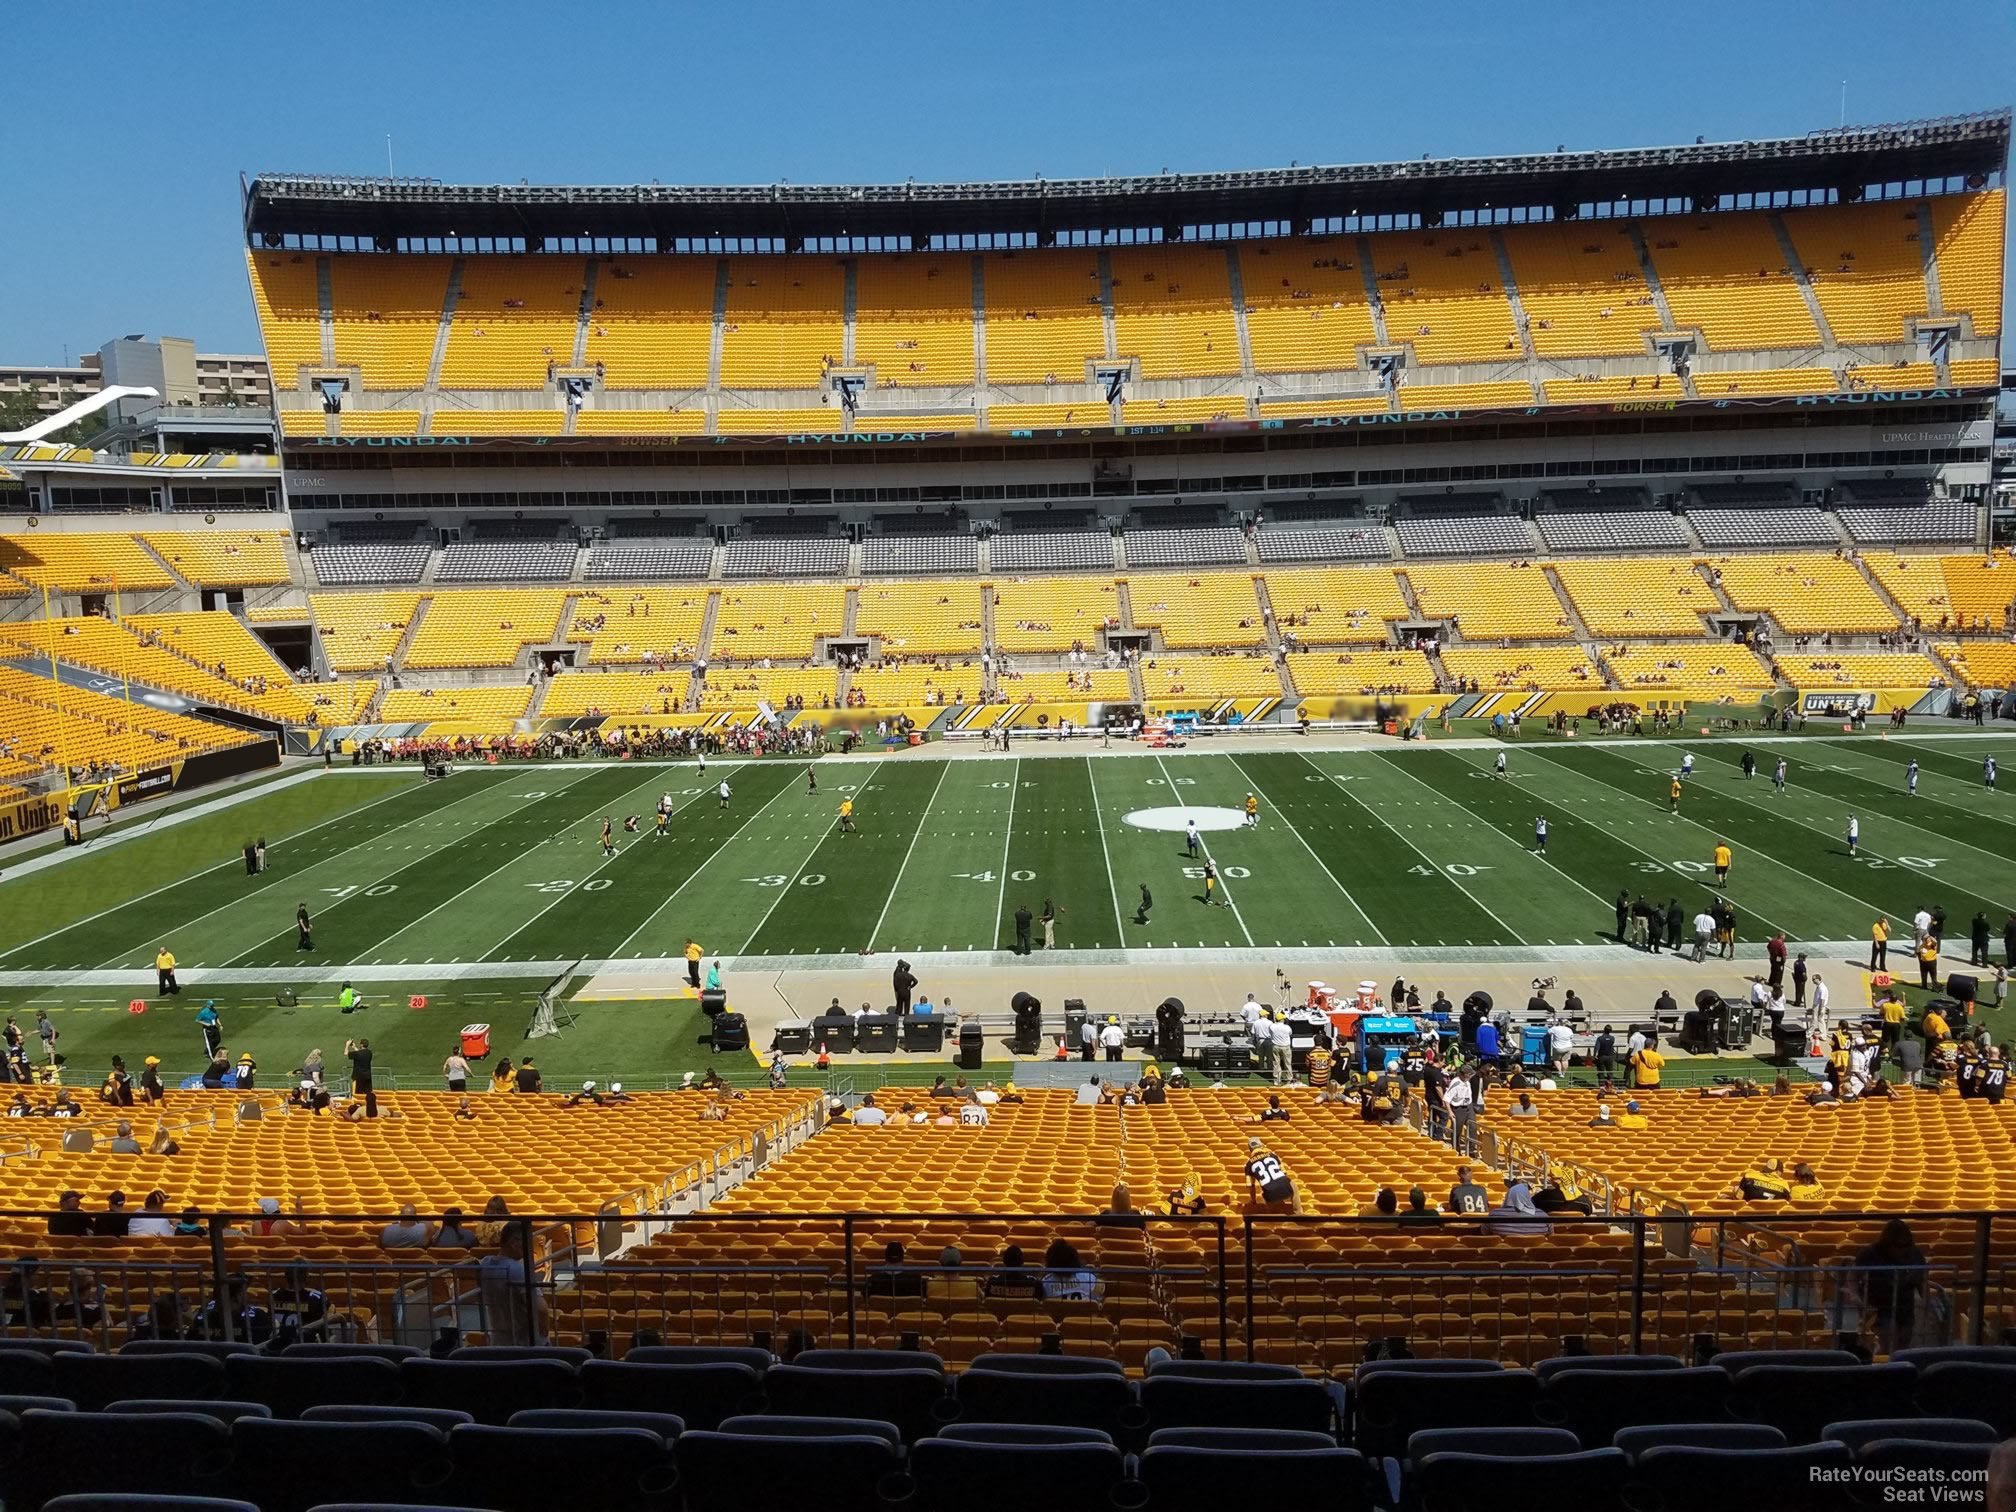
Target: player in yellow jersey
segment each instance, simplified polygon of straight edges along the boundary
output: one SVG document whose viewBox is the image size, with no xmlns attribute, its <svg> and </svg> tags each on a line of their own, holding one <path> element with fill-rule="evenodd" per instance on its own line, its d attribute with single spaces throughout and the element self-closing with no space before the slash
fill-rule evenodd
<svg viewBox="0 0 2016 1512">
<path fill-rule="evenodd" d="M 1669 813 L 1676 815 L 1679 811 L 1682 792 L 1682 784 L 1680 778 L 1676 777 L 1671 780 L 1669 788 Z"/>
<path fill-rule="evenodd" d="M 844 798 L 838 808 L 838 823 L 840 834 L 851 834 L 855 832 L 855 828 L 853 820 L 853 802 L 851 798 Z"/>
<path fill-rule="evenodd" d="M 1245 800 L 1245 824 L 1247 828 L 1257 828 L 1258 824 L 1259 803 L 1256 795 L 1249 792 Z"/>
</svg>

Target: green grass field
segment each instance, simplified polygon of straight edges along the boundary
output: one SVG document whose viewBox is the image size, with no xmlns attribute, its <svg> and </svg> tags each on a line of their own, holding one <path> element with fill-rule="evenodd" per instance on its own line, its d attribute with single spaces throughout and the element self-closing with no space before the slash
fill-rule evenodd
<svg viewBox="0 0 2016 1512">
<path fill-rule="evenodd" d="M 1003 951 L 1013 945 L 1015 909 L 1055 900 L 1059 949 L 1088 952 L 1358 947 L 1457 961 L 1510 947 L 1615 947 L 1612 902 L 1619 887 L 1695 908 L 1718 838 L 1736 851 L 1728 892 L 1749 942 L 1781 928 L 1796 942 L 1863 941 L 1873 917 L 1943 903 L 1959 937 L 1978 908 L 2000 929 L 2016 900 L 2016 799 L 1982 789 L 1980 760 L 1998 741 L 1863 737 L 1758 744 L 1762 773 L 1742 779 L 1739 740 L 1701 741 L 1680 815 L 1666 811 L 1676 741 L 1580 745 L 1531 734 L 1508 750 L 1510 778 L 1492 777 L 1493 747 L 1328 751 L 1289 740 L 1268 751 L 934 760 L 928 751 L 819 764 L 813 793 L 802 761 L 674 767 L 607 764 L 467 769 L 428 785 L 412 769 L 337 771 L 0 884 L 0 1002 L 65 1010 L 66 1050 L 134 1042 L 125 1002 L 153 996 L 151 957 L 165 941 L 191 983 L 174 1007 L 189 1010 L 208 993 L 262 1015 L 322 1015 L 346 974 L 402 1015 L 408 992 L 428 992 L 436 1009 L 516 1022 L 533 988 L 564 963 L 668 961 L 693 937 L 712 955 L 736 959 Z M 623 1037 L 648 1022 L 680 1044 L 691 1018 L 661 1010 L 581 1053 L 617 1065 L 646 1047 Z M 1224 884 L 1211 906 L 1180 829 L 1194 813 Z M 602 815 L 636 814 L 643 828 L 605 859 L 596 837 Z M 237 848 L 259 833 L 270 841 L 270 872 L 247 878 Z M 315 915 L 315 951 L 298 951 L 291 920 L 300 901 Z M 667 838 L 651 834 L 651 808 L 669 790 L 676 808 Z M 1776 796 L 1765 773 L 1780 750 L 1792 761 L 1790 791 Z M 437 1063 L 446 1017 L 429 1012 L 422 1058 Z M 834 813 L 842 796 L 855 799 L 859 834 L 840 835 Z M 1258 829 L 1239 827 L 1237 812 L 1250 790 L 1262 803 Z M 1850 857 L 1843 838 L 1849 812 L 1861 818 L 1861 854 Z M 300 1009 L 272 1007 L 277 983 L 299 991 Z M 1550 820 L 1548 854 L 1534 853 L 1534 819 Z M 1919 795 L 1905 798 L 1903 769 L 1921 762 Z M 1146 924 L 1135 918 L 1141 883 L 1156 900 Z M 735 790 L 725 811 L 713 791 L 723 774 Z M 368 1031 L 393 1033 L 388 1011 Z"/>
</svg>

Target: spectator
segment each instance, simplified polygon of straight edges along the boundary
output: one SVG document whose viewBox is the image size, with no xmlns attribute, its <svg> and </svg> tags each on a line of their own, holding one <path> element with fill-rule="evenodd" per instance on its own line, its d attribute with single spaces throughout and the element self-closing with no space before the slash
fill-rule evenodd
<svg viewBox="0 0 2016 1512">
<path fill-rule="evenodd" d="M 386 1226 L 381 1232 L 380 1247 L 386 1249 L 426 1248 L 429 1237 L 428 1225 L 418 1219 L 415 1205 L 408 1203 L 400 1207 L 399 1220 Z"/>
<path fill-rule="evenodd" d="M 133 1134 L 130 1122 L 121 1119 L 117 1124 L 114 1137 L 108 1144 L 107 1148 L 110 1153 L 137 1155 L 143 1153 L 142 1147 Z"/>
<path fill-rule="evenodd" d="M 132 1218 L 125 1232 L 132 1237 L 167 1237 L 172 1234 L 173 1224 L 167 1213 L 167 1195 L 157 1188 L 150 1192 L 144 1201 L 140 1214 Z"/>
<path fill-rule="evenodd" d="M 1000 1254 L 994 1274 L 987 1282 L 986 1293 L 989 1298 L 1010 1300 L 1033 1299 L 1040 1295 L 1042 1288 L 1040 1278 L 1026 1267 L 1024 1253 L 1020 1246 L 1011 1244 L 1005 1247 Z"/>
<path fill-rule="evenodd" d="M 863 1096 L 860 1106 L 855 1110 L 851 1120 L 855 1125 L 870 1126 L 885 1125 L 888 1121 L 888 1113 L 876 1105 L 874 1093 L 868 1093 Z"/>
<path fill-rule="evenodd" d="M 60 1193 L 57 1209 L 47 1219 L 47 1233 L 52 1236 L 67 1237 L 81 1236 L 92 1232 L 93 1226 L 90 1216 L 83 1212 L 81 1194 L 72 1188 Z"/>
<path fill-rule="evenodd" d="M 274 1236 L 291 1232 L 300 1226 L 281 1215 L 281 1204 L 278 1199 L 270 1196 L 259 1199 L 257 1206 L 259 1216 L 253 1221 L 252 1234 L 259 1236 Z M 299 1211 L 298 1198 L 296 1204 Z"/>
<path fill-rule="evenodd" d="M 1544 1212 L 1534 1203 L 1530 1188 L 1524 1180 L 1514 1180 L 1508 1185 L 1504 1201 L 1493 1210 L 1484 1226 L 1486 1231 L 1494 1234 L 1515 1236 L 1544 1235 L 1550 1232 L 1550 1225 Z"/>
<path fill-rule="evenodd" d="M 1074 1098 L 1074 1104 L 1078 1106 L 1096 1106 L 1102 1101 L 1102 1091 L 1098 1075 L 1093 1075 L 1077 1088 Z"/>
<path fill-rule="evenodd" d="M 203 1306 L 191 1328 L 190 1338 L 202 1340 L 221 1341 L 228 1339 L 262 1345 L 274 1335 L 273 1315 L 265 1308 L 251 1304 L 249 1297 L 249 1277 L 242 1273 L 234 1273 L 227 1278 L 223 1295 L 212 1299 Z"/>
<path fill-rule="evenodd" d="M 1450 1190 L 1446 1205 L 1450 1212 L 1463 1216 L 1484 1216 L 1488 1211 L 1488 1196 L 1484 1188 L 1474 1183 L 1472 1167 L 1466 1164 L 1457 1166 L 1456 1183 Z"/>
<path fill-rule="evenodd" d="M 1365 1216 L 1375 1216 L 1390 1218 L 1397 1216 L 1398 1210 L 1397 1196 L 1391 1188 L 1382 1186 L 1375 1195 L 1372 1206 L 1366 1211 Z"/>
<path fill-rule="evenodd" d="M 94 1329 L 104 1324 L 108 1292 L 92 1270 L 72 1270 L 69 1294 L 59 1309 L 59 1320 L 68 1322 L 81 1329 Z"/>
<path fill-rule="evenodd" d="M 1110 1227 L 1146 1228 L 1146 1215 L 1134 1206 L 1128 1186 L 1124 1182 L 1115 1184 L 1110 1197 L 1109 1207 L 1094 1220 L 1098 1225 Z"/>
<path fill-rule="evenodd" d="M 941 1253 L 938 1271 L 926 1277 L 924 1293 L 927 1300 L 941 1302 L 976 1302 L 980 1295 L 980 1284 L 971 1274 L 964 1271 L 961 1251 L 956 1246 L 946 1246 Z"/>
<path fill-rule="evenodd" d="M 499 1057 L 493 1068 L 491 1079 L 491 1092 L 511 1092 L 515 1085 L 515 1071 L 509 1055 Z"/>
<path fill-rule="evenodd" d="M 543 1092 L 543 1079 L 531 1056 L 526 1056 L 522 1058 L 514 1079 L 514 1090 L 525 1095 Z"/>
<path fill-rule="evenodd" d="M 1855 1258 L 1856 1291 L 1865 1322 L 1873 1324 L 1879 1348 L 1886 1353 L 1912 1344 L 1916 1314 L 1925 1287 L 1928 1259 L 1915 1243 L 1911 1229 L 1903 1220 L 1893 1219 L 1886 1223 L 1877 1240 L 1860 1251 Z"/>
<path fill-rule="evenodd" d="M 1279 1093 L 1269 1093 L 1268 1104 L 1255 1119 L 1256 1122 L 1291 1122 L 1291 1111 L 1283 1106 Z"/>
<path fill-rule="evenodd" d="M 1539 1109 L 1533 1102 L 1530 1092 L 1521 1091 L 1515 1103 L 1507 1108 L 1507 1115 L 1511 1117 L 1529 1118 L 1539 1116 Z"/>
<path fill-rule="evenodd" d="M 1656 1035 L 1647 1036 L 1643 1048 L 1633 1051 L 1629 1059 L 1634 1090 L 1651 1090 L 1658 1089 L 1665 1060 L 1658 1049 Z"/>
<path fill-rule="evenodd" d="M 101 1237 L 124 1238 L 128 1236 L 133 1215 L 128 1210 L 126 1196 L 123 1191 L 116 1190 L 108 1195 L 106 1211 L 95 1216 L 91 1223 L 91 1233 Z"/>
<path fill-rule="evenodd" d="M 493 1248 L 499 1243 L 510 1216 L 506 1200 L 499 1194 L 491 1198 L 486 1204 L 476 1230 L 479 1244 Z"/>
<path fill-rule="evenodd" d="M 925 1291 L 922 1277 L 907 1267 L 904 1246 L 899 1242 L 892 1241 L 885 1246 L 884 1263 L 871 1269 L 864 1285 L 864 1297 L 921 1297 Z"/>
<path fill-rule="evenodd" d="M 440 1222 L 428 1240 L 428 1248 L 451 1248 L 472 1249 L 478 1246 L 478 1237 L 475 1231 L 466 1226 L 462 1210 L 458 1206 L 445 1209 Z"/>
<path fill-rule="evenodd" d="M 1408 1209 L 1399 1216 L 1402 1222 L 1417 1224 L 1439 1224 L 1442 1216 L 1429 1206 L 1426 1191 L 1417 1185 L 1410 1188 Z"/>
<path fill-rule="evenodd" d="M 273 1290 L 267 1298 L 274 1317 L 276 1333 L 283 1342 L 326 1342 L 328 1305 L 325 1293 L 310 1284 L 306 1262 L 296 1260 L 288 1266 L 283 1285 Z"/>
<path fill-rule="evenodd" d="M 542 1290 L 531 1287 L 532 1277 L 526 1259 L 524 1229 L 518 1224 L 504 1227 L 496 1250 L 484 1256 L 479 1265 L 479 1284 L 488 1339 L 493 1344 L 528 1346 L 543 1342 L 547 1298 Z"/>
<path fill-rule="evenodd" d="M 172 1230 L 172 1237 L 207 1237 L 208 1230 L 198 1209 L 192 1206 L 184 1209 L 175 1221 Z"/>
<path fill-rule="evenodd" d="M 1083 1266 L 1077 1251 L 1068 1241 L 1061 1238 L 1052 1241 L 1045 1252 L 1043 1290 L 1047 1300 L 1096 1300 L 1100 1294 L 1100 1287 L 1095 1273 Z"/>
</svg>

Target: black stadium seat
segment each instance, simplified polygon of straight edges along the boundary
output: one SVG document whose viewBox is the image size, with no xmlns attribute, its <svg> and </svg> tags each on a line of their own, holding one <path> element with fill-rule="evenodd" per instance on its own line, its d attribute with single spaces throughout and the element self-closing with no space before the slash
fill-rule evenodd
<svg viewBox="0 0 2016 1512">
<path fill-rule="evenodd" d="M 1285 1429 L 1243 1428 L 1191 1428 L 1159 1428 L 1149 1436 L 1148 1447 L 1173 1447 L 1224 1450 L 1292 1450 L 1335 1447 L 1336 1439 L 1332 1434 Z"/>
<path fill-rule="evenodd" d="M 769 1351 L 751 1346 L 663 1345 L 647 1345 L 631 1349 L 623 1356 L 624 1362 L 640 1364 L 678 1364 L 683 1365 L 730 1364 L 744 1365 L 760 1373 L 775 1361 Z"/>
<path fill-rule="evenodd" d="M 212 1340 L 167 1340 L 149 1339 L 130 1341 L 122 1346 L 117 1353 L 121 1356 L 172 1354 L 203 1354 L 219 1359 L 259 1353 L 258 1346 L 248 1342 L 232 1342 Z"/>
<path fill-rule="evenodd" d="M 1908 1417 L 1838 1421 L 1825 1425 L 1821 1437 L 1856 1450 L 1873 1441 L 1899 1438 L 1959 1444 L 1996 1444 L 2001 1436 L 1990 1424 L 1977 1418 Z"/>
<path fill-rule="evenodd" d="M 934 1436 L 969 1443 L 1044 1445 L 1083 1443 L 1110 1444 L 1114 1442 L 1112 1435 L 1098 1428 L 1076 1426 L 989 1422 L 985 1423 L 954 1423 L 941 1426 Z"/>
<path fill-rule="evenodd" d="M 954 1507 L 960 1512 L 1026 1512 L 1033 1506 L 1047 1512 L 1111 1512 L 1114 1495 L 1125 1479 L 1126 1462 L 1118 1447 L 1092 1443 L 1044 1445 L 974 1443 L 935 1437 L 917 1441 L 910 1455 L 910 1477 L 916 1507 L 922 1512 Z"/>
<path fill-rule="evenodd" d="M 2016 1365 L 2016 1345 L 1948 1345 L 1909 1348 L 1893 1351 L 1889 1357 L 1892 1363 L 1911 1364 L 1922 1369 L 1937 1364 L 1958 1362 L 1984 1364 Z"/>
<path fill-rule="evenodd" d="M 1961 1490 L 1985 1485 L 1988 1467 L 1995 1444 L 1902 1436 L 1868 1441 L 1856 1453 L 1856 1465 L 1875 1487 L 1942 1485 Z"/>
<path fill-rule="evenodd" d="M 1356 1451 L 1329 1444 L 1260 1448 L 1153 1443 L 1138 1457 L 1139 1477 L 1154 1512 L 1216 1512 L 1230 1505 L 1278 1508 L 1324 1508 L 1331 1512 L 1358 1512 L 1373 1506 L 1373 1482 L 1365 1459 Z"/>
<path fill-rule="evenodd" d="M 1734 1497 L 1744 1507 L 1770 1508 L 1772 1512 L 1835 1512 L 1846 1505 L 1845 1478 L 1853 1463 L 1849 1451 L 1840 1444 L 1817 1443 L 1776 1449 L 1721 1450 L 1678 1446 L 1649 1448 L 1635 1458 L 1627 1494 L 1633 1507 L 1644 1512 L 1729 1512 Z M 1822 1479 L 1823 1474 L 1839 1474 L 1844 1480 Z"/>
<path fill-rule="evenodd" d="M 15 1395 L 0 1397 L 0 1413 L 12 1414 L 17 1417 L 30 1410 L 67 1411 L 75 1410 L 75 1404 L 68 1399 L 54 1396 Z"/>
<path fill-rule="evenodd" d="M 380 1343 L 303 1342 L 287 1346 L 281 1353 L 284 1358 L 344 1359 L 349 1358 L 377 1358 L 396 1362 L 406 1359 L 423 1357 L 427 1352 L 414 1346 Z"/>
<path fill-rule="evenodd" d="M 7 1507 L 35 1508 L 51 1497 L 73 1492 L 133 1494 L 151 1493 L 188 1496 L 244 1491 L 223 1477 L 231 1454 L 231 1430 L 219 1420 L 194 1413 L 115 1416 L 100 1413 L 31 1411 L 22 1418 L 19 1457 L 0 1480 Z"/>
<path fill-rule="evenodd" d="M 770 1435 L 788 1437 L 834 1437 L 862 1435 L 882 1438 L 894 1448 L 900 1448 L 901 1438 L 894 1424 L 870 1419 L 809 1417 L 764 1414 L 736 1416 L 725 1420 L 718 1426 L 720 1432 L 750 1435 Z"/>
<path fill-rule="evenodd" d="M 639 1428 L 562 1429 L 495 1427 L 480 1424 L 456 1428 L 448 1437 L 456 1469 L 450 1486 L 457 1500 L 502 1512 L 549 1512 L 569 1505 L 601 1512 L 641 1512 L 673 1506 L 677 1474 L 669 1447 L 660 1433 Z"/>
<path fill-rule="evenodd" d="M 1780 1428 L 1792 1444 L 1818 1441 L 1826 1424 L 1841 1419 L 1909 1416 L 1913 1412 L 1917 1372 L 1911 1365 L 1860 1365 L 1800 1367 L 1777 1365 L 1755 1365 L 1734 1375 L 1730 1401 L 1732 1414 L 1740 1420 L 1764 1422 Z"/>
<path fill-rule="evenodd" d="M 457 1347 L 448 1357 L 452 1360 L 474 1360 L 507 1361 L 538 1359 L 559 1360 L 577 1369 L 596 1356 L 584 1347 L 516 1345 L 477 1345 Z"/>
<path fill-rule="evenodd" d="M 130 1398 L 176 1398 L 201 1401 L 225 1396 L 225 1362 L 201 1353 L 114 1355 L 61 1354 L 54 1357 L 51 1393 L 72 1400 L 81 1410 L 94 1411 L 115 1400 Z"/>
<path fill-rule="evenodd" d="M 252 1503 L 219 1497 L 191 1496 L 80 1493 L 60 1496 L 43 1504 L 42 1512 L 261 1512 Z"/>
<path fill-rule="evenodd" d="M 1326 1383 L 1297 1375 L 1292 1378 L 1249 1380 L 1154 1374 L 1141 1383 L 1140 1400 L 1151 1430 L 1172 1427 L 1268 1427 L 1335 1433 L 1339 1400 Z"/>
<path fill-rule="evenodd" d="M 947 1404 L 943 1376 L 937 1369 L 827 1369 L 794 1364 L 775 1366 L 764 1376 L 763 1389 L 772 1408 L 780 1413 L 815 1416 L 866 1417 L 895 1424 L 907 1443 L 921 1438 L 935 1426 Z"/>
<path fill-rule="evenodd" d="M 956 1393 L 961 1419 L 972 1422 L 1010 1424 L 1079 1425 L 1115 1436 L 1140 1424 L 1140 1410 L 1133 1385 L 1119 1374 L 1076 1374 L 1054 1375 L 1025 1371 L 998 1371 L 970 1367 L 957 1378 Z"/>
<path fill-rule="evenodd" d="M 871 1434 L 786 1436 L 701 1430 L 684 1433 L 674 1447 L 686 1512 L 749 1512 L 759 1502 L 765 1506 L 818 1508 L 820 1512 L 879 1512 L 883 1505 L 877 1489 L 901 1464 L 901 1448 L 887 1437 Z"/>
<path fill-rule="evenodd" d="M 54 1354 L 49 1352 L 13 1347 L 16 1341 L 8 1340 L 6 1348 L 0 1348 L 0 1395 L 13 1396 L 55 1395 Z"/>
<path fill-rule="evenodd" d="M 1021 1372 L 1048 1375 L 1124 1375 L 1125 1371 L 1119 1361 L 1100 1357 L 1009 1353 L 987 1353 L 978 1356 L 968 1363 L 967 1370 L 982 1369 L 998 1372 Z"/>
<path fill-rule="evenodd" d="M 231 1435 L 231 1488 L 257 1503 L 264 1512 L 302 1512 L 329 1502 L 430 1503 L 440 1499 L 453 1470 L 447 1433 L 419 1423 L 365 1423 L 247 1419 L 237 1424 Z"/>
<path fill-rule="evenodd" d="M 1549 1378 L 1535 1410 L 1541 1423 L 1567 1428 L 1576 1433 L 1585 1448 L 1607 1447 L 1622 1428 L 1669 1423 L 1710 1423 L 1728 1419 L 1729 1375 L 1717 1366 L 1639 1372 L 1562 1371 Z"/>
<path fill-rule="evenodd" d="M 1361 1373 L 1354 1386 L 1358 1444 L 1368 1453 L 1391 1458 L 1401 1453 L 1412 1434 L 1422 1429 L 1441 1427 L 1513 1427 L 1534 1425 L 1540 1384 L 1532 1372 L 1507 1370 L 1474 1373 L 1422 1372 L 1407 1370 L 1384 1370 Z M 1658 1372 L 1646 1376 L 1621 1378 L 1638 1380 L 1658 1379 Z"/>
<path fill-rule="evenodd" d="M 683 1420 L 673 1414 L 581 1408 L 530 1409 L 514 1414 L 507 1425 L 511 1428 L 531 1428 L 547 1430 L 581 1431 L 608 1428 L 625 1428 L 651 1432 L 668 1445 L 686 1430 Z"/>
<path fill-rule="evenodd" d="M 624 1362 L 592 1361 L 580 1369 L 581 1406 L 597 1409 L 668 1412 L 681 1418 L 689 1429 L 717 1427 L 724 1418 L 748 1411 L 760 1402 L 760 1376 L 747 1364 L 724 1363 L 680 1364 Z"/>
<path fill-rule="evenodd" d="M 1714 1356 L 1712 1363 L 1734 1377 L 1739 1370 L 1766 1365 L 1810 1368 L 1857 1365 L 1864 1362 L 1851 1351 L 1836 1349 L 1769 1349 L 1722 1352 Z"/>
<path fill-rule="evenodd" d="M 1632 1463 L 1620 1449 L 1608 1448 L 1506 1459 L 1495 1453 L 1437 1452 L 1428 1455 L 1413 1467 L 1413 1488 L 1421 1501 L 1436 1512 L 1555 1512 L 1566 1507 L 1581 1512 L 1624 1512 L 1624 1489 Z"/>
<path fill-rule="evenodd" d="M 470 1413 L 479 1422 L 502 1427 L 513 1413 L 533 1408 L 581 1405 L 582 1386 L 576 1368 L 562 1361 L 545 1359 L 475 1361 L 416 1359 L 402 1361 L 399 1367 L 406 1400 L 416 1405 L 446 1407 Z"/>
<path fill-rule="evenodd" d="M 262 1402 L 241 1400 L 209 1400 L 194 1402 L 182 1399 L 150 1398 L 129 1398 L 108 1403 L 103 1411 L 110 1414 L 144 1415 L 164 1413 L 193 1413 L 214 1418 L 228 1425 L 244 1417 L 268 1418 L 273 1415 L 270 1408 Z"/>
<path fill-rule="evenodd" d="M 475 1421 L 469 1413 L 451 1409 L 424 1407 L 402 1404 L 331 1404 L 308 1407 L 300 1415 L 300 1420 L 311 1422 L 356 1423 L 416 1423 L 432 1427 L 445 1434 L 454 1428 Z"/>
<path fill-rule="evenodd" d="M 1767 1424 L 1712 1422 L 1708 1423 L 1670 1423 L 1629 1427 L 1618 1430 L 1614 1437 L 1613 1444 L 1634 1458 L 1652 1448 L 1666 1446 L 1725 1449 L 1786 1448 L 1787 1440 L 1780 1430 Z"/>
<path fill-rule="evenodd" d="M 1679 1357 L 1671 1355 L 1572 1355 L 1552 1357 L 1535 1363 L 1532 1368 L 1543 1384 L 1556 1375 L 1568 1370 L 1620 1372 L 1627 1373 L 1679 1369 L 1685 1364 Z"/>
<path fill-rule="evenodd" d="M 1416 1464 L 1434 1452 L 1521 1458 L 1577 1453 L 1581 1447 L 1575 1435 L 1565 1429 L 1538 1427 L 1483 1428 L 1466 1427 L 1445 1427 L 1420 1430 L 1410 1435 L 1405 1446 L 1405 1459 Z"/>
<path fill-rule="evenodd" d="M 1918 1406 L 1925 1414 L 1958 1417 L 1977 1417 L 1990 1423 L 2003 1437 L 2016 1436 L 2016 1365 L 1991 1364 L 1957 1361 L 1932 1364 L 1920 1373 L 1917 1391 Z"/>
<path fill-rule="evenodd" d="M 1171 1359 L 1154 1362 L 1145 1373 L 1150 1377 L 1181 1377 L 1197 1379 L 1250 1381 L 1296 1379 L 1302 1378 L 1302 1372 L 1293 1365 L 1258 1362 L 1201 1360 Z"/>
<path fill-rule="evenodd" d="M 239 1356 L 224 1362 L 226 1390 L 236 1396 L 267 1404 L 277 1417 L 298 1418 L 309 1408 L 328 1405 L 381 1405 L 399 1402 L 406 1391 L 397 1362 L 371 1357 L 299 1358 L 292 1356 Z"/>
</svg>

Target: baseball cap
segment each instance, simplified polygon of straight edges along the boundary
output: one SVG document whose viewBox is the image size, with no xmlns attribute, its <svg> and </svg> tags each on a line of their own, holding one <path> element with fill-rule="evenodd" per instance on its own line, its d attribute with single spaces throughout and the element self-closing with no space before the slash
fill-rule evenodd
<svg viewBox="0 0 2016 1512">
<path fill-rule="evenodd" d="M 622 1093 L 622 1084 L 619 1082 L 612 1082 L 610 1089 L 612 1093 Z"/>
<path fill-rule="evenodd" d="M 1631 1100 L 1626 1103 L 1626 1111 L 1635 1113 L 1640 1111 L 1640 1104 L 1635 1100 Z"/>
</svg>

